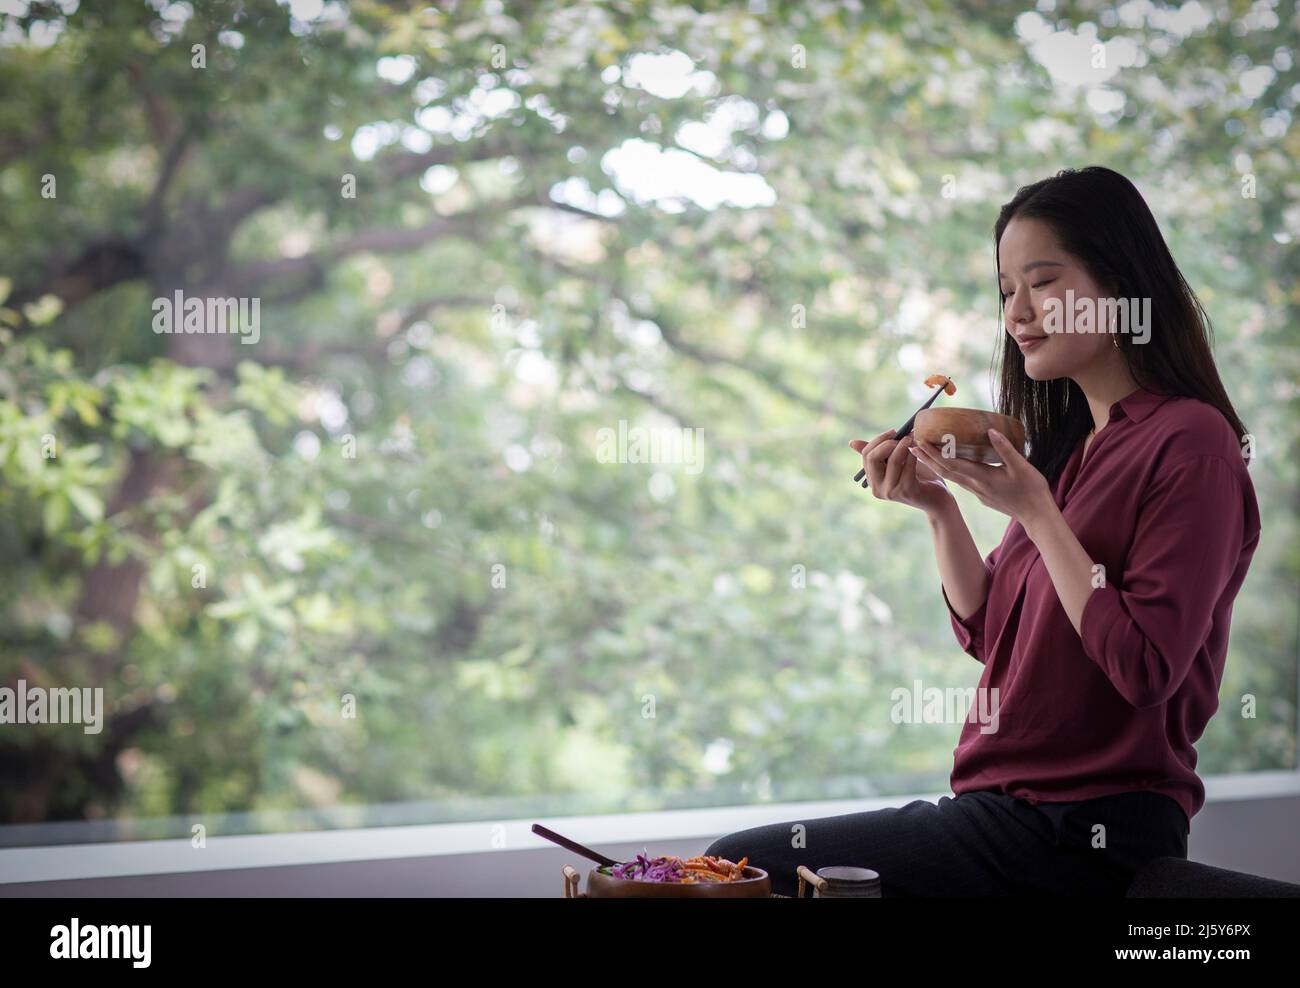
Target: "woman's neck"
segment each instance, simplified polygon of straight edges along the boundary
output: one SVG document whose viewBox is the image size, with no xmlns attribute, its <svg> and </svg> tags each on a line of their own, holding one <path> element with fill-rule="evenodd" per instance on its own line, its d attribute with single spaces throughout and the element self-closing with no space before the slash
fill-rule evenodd
<svg viewBox="0 0 1300 988">
<path fill-rule="evenodd" d="M 1094 432 L 1100 432 L 1108 422 L 1110 409 L 1113 404 L 1137 390 L 1139 386 L 1120 353 L 1116 350 L 1114 358 L 1108 360 L 1106 366 L 1071 376 L 1086 396 L 1094 422 Z"/>
</svg>

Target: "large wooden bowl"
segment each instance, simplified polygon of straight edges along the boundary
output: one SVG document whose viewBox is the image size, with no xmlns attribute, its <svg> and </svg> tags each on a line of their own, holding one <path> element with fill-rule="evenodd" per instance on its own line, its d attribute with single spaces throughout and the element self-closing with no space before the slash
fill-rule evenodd
<svg viewBox="0 0 1300 988">
<path fill-rule="evenodd" d="M 704 899 L 767 898 L 771 896 L 771 883 L 768 872 L 748 865 L 744 871 L 744 877 L 733 882 L 673 883 L 647 882 L 618 878 L 601 873 L 598 867 L 589 871 L 586 896 L 590 898 L 678 898 Z"/>
<path fill-rule="evenodd" d="M 994 412 L 978 409 L 947 407 L 933 407 L 919 412 L 915 419 L 913 429 L 914 440 L 931 443 L 943 453 L 951 440 L 953 455 L 959 458 L 991 464 L 1002 463 L 1001 456 L 986 435 L 989 428 L 996 429 L 1009 439 L 1023 454 L 1026 439 L 1024 427 L 1019 420 Z"/>
</svg>

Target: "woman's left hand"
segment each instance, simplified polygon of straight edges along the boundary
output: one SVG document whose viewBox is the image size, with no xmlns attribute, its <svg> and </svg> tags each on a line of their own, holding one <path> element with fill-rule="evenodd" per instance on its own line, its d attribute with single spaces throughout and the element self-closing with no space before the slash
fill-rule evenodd
<svg viewBox="0 0 1300 988">
<path fill-rule="evenodd" d="M 1058 510 L 1045 477 L 1021 455 L 1012 443 L 995 430 L 990 429 L 988 434 L 993 445 L 1001 456 L 1002 466 L 996 466 L 958 458 L 945 458 L 932 444 L 919 442 L 911 448 L 913 454 L 945 481 L 951 481 L 975 494 L 981 502 L 1020 521 L 1023 527 L 1028 528 L 1031 520 L 1041 517 L 1046 512 Z"/>
</svg>

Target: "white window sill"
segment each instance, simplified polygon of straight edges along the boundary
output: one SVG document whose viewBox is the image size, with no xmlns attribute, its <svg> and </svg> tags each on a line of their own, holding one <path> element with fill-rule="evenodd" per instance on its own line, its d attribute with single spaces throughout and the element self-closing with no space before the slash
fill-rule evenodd
<svg viewBox="0 0 1300 988">
<path fill-rule="evenodd" d="M 534 821 L 587 845 L 642 843 L 703 839 L 782 820 L 807 819 L 899 806 L 916 799 L 935 801 L 944 793 L 924 793 L 875 799 L 752 805 L 657 812 L 337 830 L 209 838 L 206 848 L 194 849 L 188 839 L 121 842 L 0 849 L 0 884 L 177 873 L 536 849 L 555 846 L 530 832 Z M 1300 795 L 1300 770 L 1210 776 L 1204 779 L 1208 803 Z"/>
</svg>

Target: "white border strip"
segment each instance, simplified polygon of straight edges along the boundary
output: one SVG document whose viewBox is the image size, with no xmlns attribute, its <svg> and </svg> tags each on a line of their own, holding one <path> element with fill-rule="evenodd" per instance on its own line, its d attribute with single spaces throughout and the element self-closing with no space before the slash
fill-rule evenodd
<svg viewBox="0 0 1300 988">
<path fill-rule="evenodd" d="M 209 839 L 205 848 L 194 848 L 188 839 L 121 842 L 0 849 L 0 884 L 180 873 L 489 852 L 497 850 L 532 850 L 555 846 L 531 832 L 531 819 L 217 837 Z M 782 820 L 809 819 L 899 806 L 916 799 L 934 801 L 951 792 L 883 797 L 875 799 L 769 804 L 623 814 L 541 818 L 537 821 L 584 844 L 636 843 L 711 837 Z M 1300 770 L 1213 776 L 1205 779 L 1207 803 L 1300 795 Z"/>
</svg>

